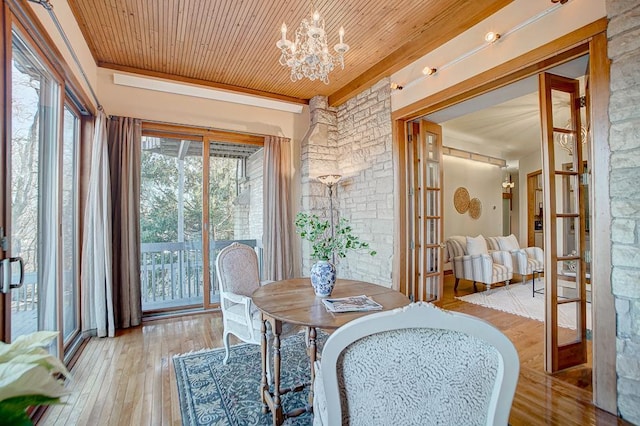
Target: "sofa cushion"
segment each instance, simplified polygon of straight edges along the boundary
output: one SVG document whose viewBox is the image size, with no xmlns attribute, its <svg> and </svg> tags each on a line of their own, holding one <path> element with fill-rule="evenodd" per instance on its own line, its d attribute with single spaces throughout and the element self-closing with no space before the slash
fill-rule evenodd
<svg viewBox="0 0 640 426">
<path fill-rule="evenodd" d="M 510 234 L 509 236 L 505 237 L 499 237 L 498 242 L 500 249 L 500 250 L 509 251 L 516 250 L 520 249 L 520 247 L 517 239 L 514 234 Z"/>
<path fill-rule="evenodd" d="M 488 249 L 491 251 L 496 251 L 501 250 L 500 246 L 499 245 L 499 239 L 504 237 L 500 236 L 494 236 L 492 237 L 485 237 L 485 238 L 487 242 Z"/>
<path fill-rule="evenodd" d="M 488 250 L 486 240 L 481 234 L 476 237 L 466 237 L 467 253 L 470 255 L 488 254 Z"/>
</svg>

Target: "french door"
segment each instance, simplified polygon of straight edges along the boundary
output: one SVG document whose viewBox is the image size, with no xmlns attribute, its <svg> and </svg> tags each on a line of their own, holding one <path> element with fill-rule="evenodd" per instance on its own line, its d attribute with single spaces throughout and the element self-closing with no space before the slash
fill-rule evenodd
<svg viewBox="0 0 640 426">
<path fill-rule="evenodd" d="M 78 157 L 80 117 L 74 106 L 65 103 L 63 81 L 19 27 L 14 26 L 6 43 L 10 66 L 5 68 L 6 78 L 5 105 L 11 105 L 7 115 L 3 148 L 2 205 L 0 231 L 2 239 L 0 275 L 3 304 L 3 340 L 11 341 L 20 336 L 41 330 L 60 331 L 60 337 L 51 351 L 61 357 L 79 332 L 78 225 L 77 203 L 78 185 Z"/>
<path fill-rule="evenodd" d="M 409 271 L 407 289 L 413 301 L 433 301 L 442 298 L 443 280 L 443 265 L 442 252 L 443 248 L 442 185 L 442 131 L 439 125 L 423 120 L 408 122 L 406 157 L 408 198 L 408 209 L 406 217 L 408 234 L 407 265 Z"/>
<path fill-rule="evenodd" d="M 543 141 L 543 180 L 545 237 L 545 370 L 550 373 L 587 362 L 587 336 L 586 315 L 588 262 L 590 254 L 586 241 L 588 219 L 587 208 L 587 185 L 589 181 L 585 162 L 588 158 L 588 140 L 582 130 L 580 112 L 580 81 L 542 72 L 539 76 L 539 87 Z M 558 322 L 560 309 L 569 309 L 576 317 L 577 330 L 560 328 Z M 560 280 L 570 280 L 575 283 L 575 291 L 568 296 L 559 293 Z"/>
</svg>

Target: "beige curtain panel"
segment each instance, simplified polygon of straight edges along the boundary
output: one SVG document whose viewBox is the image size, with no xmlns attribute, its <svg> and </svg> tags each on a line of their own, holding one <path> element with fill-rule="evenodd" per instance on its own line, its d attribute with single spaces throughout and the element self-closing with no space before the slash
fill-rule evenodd
<svg viewBox="0 0 640 426">
<path fill-rule="evenodd" d="M 279 280 L 291 278 L 293 273 L 293 266 L 290 229 L 292 218 L 290 207 L 290 190 L 291 172 L 290 139 L 276 136 L 266 136 L 264 144 L 264 172 L 263 189 L 264 211 L 263 244 L 264 248 L 263 257 L 263 280 Z"/>
<path fill-rule="evenodd" d="M 140 325 L 142 318 L 140 276 L 140 177 L 141 151 L 141 120 L 125 117 L 111 117 L 108 134 L 109 160 L 111 175 L 112 220 L 113 238 L 113 267 L 112 271 L 114 308 L 116 327 L 125 328 Z"/>
</svg>

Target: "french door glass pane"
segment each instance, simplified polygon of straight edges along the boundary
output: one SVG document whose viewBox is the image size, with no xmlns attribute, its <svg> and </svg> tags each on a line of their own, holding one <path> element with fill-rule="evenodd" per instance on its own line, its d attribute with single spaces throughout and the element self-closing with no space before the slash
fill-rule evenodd
<svg viewBox="0 0 640 426">
<path fill-rule="evenodd" d="M 63 120 L 63 142 L 62 187 L 62 252 L 62 280 L 63 338 L 66 344 L 79 328 L 78 317 L 78 295 L 77 256 L 78 251 L 77 242 L 77 212 L 76 195 L 78 191 L 76 176 L 77 165 L 76 158 L 76 151 L 79 139 L 79 119 L 72 110 L 65 106 Z"/>
<path fill-rule="evenodd" d="M 199 141 L 142 136 L 140 216 L 141 236 L 141 268 L 142 306 L 144 311 L 171 309 L 203 304 L 202 219 L 203 143 Z"/>
<path fill-rule="evenodd" d="M 25 278 L 22 288 L 11 291 L 11 309 L 12 339 L 37 330 L 57 330 L 56 317 L 57 308 L 56 297 L 58 246 L 57 230 L 58 218 L 58 152 L 59 86 L 51 75 L 14 31 L 12 47 L 11 74 L 12 93 L 11 120 L 11 257 L 23 257 Z"/>
<path fill-rule="evenodd" d="M 210 275 L 210 299 L 212 303 L 219 303 L 219 288 L 216 275 L 215 260 L 220 250 L 235 241 L 254 247 L 261 266 L 262 254 L 261 243 L 263 224 L 263 185 L 263 150 L 260 146 L 214 142 L 210 142 L 209 183 L 209 207 Z"/>
</svg>

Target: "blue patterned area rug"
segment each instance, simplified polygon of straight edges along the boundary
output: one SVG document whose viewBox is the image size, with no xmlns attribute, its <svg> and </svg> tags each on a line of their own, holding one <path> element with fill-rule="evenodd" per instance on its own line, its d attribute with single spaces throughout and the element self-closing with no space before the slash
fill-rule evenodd
<svg viewBox="0 0 640 426">
<path fill-rule="evenodd" d="M 263 414 L 259 390 L 261 377 L 261 358 L 259 345 L 243 344 L 231 347 L 231 354 L 227 365 L 222 364 L 225 352 L 221 348 L 174 356 L 173 361 L 176 375 L 183 425 L 269 425 L 273 422 L 271 413 Z M 310 367 L 304 339 L 304 332 L 283 339 L 281 346 L 282 366 L 281 387 L 285 388 L 310 382 Z M 306 406 L 309 388 L 307 385 L 303 391 L 286 393 L 282 398 L 284 411 Z M 313 417 L 312 413 L 305 413 L 299 417 L 287 419 L 286 425 L 312 425 Z M 322 343 L 328 336 L 323 333 L 318 333 L 318 353 L 321 353 Z"/>
</svg>

